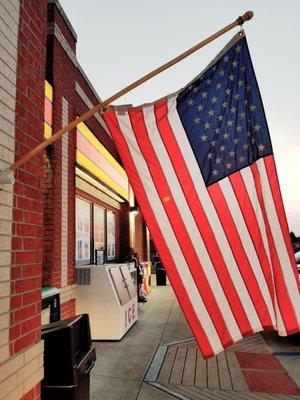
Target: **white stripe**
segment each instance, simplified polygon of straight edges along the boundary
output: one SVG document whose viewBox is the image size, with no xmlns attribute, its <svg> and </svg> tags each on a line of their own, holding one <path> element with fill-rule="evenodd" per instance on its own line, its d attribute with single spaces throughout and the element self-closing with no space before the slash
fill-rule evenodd
<svg viewBox="0 0 300 400">
<path fill-rule="evenodd" d="M 175 172 L 156 125 L 156 119 L 153 105 L 143 109 L 145 122 L 151 143 L 157 155 L 177 207 L 183 220 L 184 225 L 192 241 L 194 249 L 203 267 L 203 271 L 207 278 L 212 291 L 231 336 L 234 341 L 240 340 L 242 336 L 239 329 L 232 312 L 211 260 L 198 229 Z"/>
<path fill-rule="evenodd" d="M 262 330 L 262 327 L 254 306 L 233 255 L 221 223 L 211 200 L 204 182 L 194 155 L 183 128 L 178 114 L 176 108 L 176 98 L 172 98 L 168 100 L 169 118 L 169 122 L 171 125 L 178 144 L 183 154 L 185 154 L 186 164 L 195 187 L 196 191 L 204 209 L 210 224 L 214 229 L 214 233 L 220 249 L 227 265 L 230 276 L 237 291 L 242 304 L 249 321 L 254 332 Z"/>
<path fill-rule="evenodd" d="M 160 229 L 166 241 L 176 266 L 178 273 L 196 314 L 215 354 L 216 354 L 224 349 L 214 326 L 191 275 L 187 264 L 176 238 L 157 192 L 146 163 L 140 150 L 133 131 L 132 130 L 131 123 L 127 113 L 124 115 L 117 115 L 120 127 L 127 143 L 136 168 L 145 190 Z"/>
<path fill-rule="evenodd" d="M 275 325 L 275 318 L 273 305 L 272 301 L 266 281 L 255 249 L 242 213 L 238 202 L 236 198 L 235 193 L 230 182 L 228 178 L 219 181 L 219 185 L 225 198 L 232 217 L 234 221 L 237 230 L 244 250 L 246 254 L 250 264 L 252 270 L 254 274 L 260 290 L 265 302 L 268 309 L 273 326 Z"/>
<path fill-rule="evenodd" d="M 274 304 L 275 308 L 276 322 L 275 326 L 280 334 L 281 335 L 285 336 L 286 332 L 278 304 L 277 297 L 275 290 L 274 283 L 274 277 L 271 259 L 269 246 L 267 236 L 266 228 L 259 200 L 257 194 L 254 179 L 252 172 L 250 168 L 245 168 L 240 171 L 240 173 L 244 181 L 247 192 L 252 205 L 261 234 L 265 251 L 269 262 L 270 270 L 272 277 L 272 282 L 274 289 Z"/>
<path fill-rule="evenodd" d="M 292 268 L 288 253 L 286 247 L 280 224 L 273 199 L 263 158 L 257 161 L 258 167 L 262 184 L 263 195 L 266 206 L 266 211 L 270 227 L 275 244 L 277 253 L 279 258 L 285 282 L 292 304 L 294 308 L 299 328 L 300 326 L 300 297 L 298 288 Z"/>
</svg>

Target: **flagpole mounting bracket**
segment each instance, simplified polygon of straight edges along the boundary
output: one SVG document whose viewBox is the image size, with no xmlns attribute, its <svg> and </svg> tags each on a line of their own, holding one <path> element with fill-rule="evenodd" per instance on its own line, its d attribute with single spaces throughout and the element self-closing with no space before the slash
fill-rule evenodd
<svg viewBox="0 0 300 400">
<path fill-rule="evenodd" d="M 13 171 L 9 168 L 2 171 L 0 169 L 0 186 L 8 184 L 14 184 L 15 180 L 13 173 Z M 1 190 L 2 190 L 1 186 L 0 189 Z"/>
</svg>

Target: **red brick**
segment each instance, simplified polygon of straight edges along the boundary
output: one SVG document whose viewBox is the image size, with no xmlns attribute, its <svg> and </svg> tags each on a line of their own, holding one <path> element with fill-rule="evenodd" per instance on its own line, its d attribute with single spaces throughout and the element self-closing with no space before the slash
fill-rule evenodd
<svg viewBox="0 0 300 400">
<path fill-rule="evenodd" d="M 41 296 L 41 291 L 42 290 L 38 289 L 37 290 L 23 294 L 22 299 L 22 304 L 23 306 L 34 303 L 35 305 L 39 300 L 40 302 Z"/>
<path fill-rule="evenodd" d="M 20 336 L 21 329 L 21 325 L 20 324 L 18 325 L 12 326 L 10 329 L 9 336 L 9 340 L 12 341 L 16 339 L 16 338 Z"/>
<path fill-rule="evenodd" d="M 27 265 L 22 267 L 22 277 L 29 277 L 36 276 L 41 274 L 41 268 L 40 264 L 34 264 L 32 265 Z"/>
<path fill-rule="evenodd" d="M 15 287 L 16 293 L 22 293 L 27 292 L 31 290 L 36 289 L 36 279 L 23 279 L 15 282 Z"/>
<path fill-rule="evenodd" d="M 36 311 L 36 305 L 34 304 L 32 304 L 25 307 L 19 309 L 15 311 L 14 320 L 16 322 L 24 321 L 25 320 L 35 315 Z"/>
<path fill-rule="evenodd" d="M 14 346 L 14 353 L 17 353 L 36 342 L 38 336 L 36 331 L 33 331 L 26 335 L 21 337 L 15 341 Z"/>
<path fill-rule="evenodd" d="M 23 335 L 35 329 L 37 329 L 40 327 L 41 323 L 41 319 L 40 315 L 39 315 L 29 319 L 22 323 L 21 328 L 21 334 Z"/>
<path fill-rule="evenodd" d="M 18 264 L 31 264 L 36 262 L 37 260 L 37 253 L 35 252 L 24 251 L 20 252 L 17 252 L 15 256 L 15 262 Z"/>
<path fill-rule="evenodd" d="M 21 295 L 17 295 L 15 296 L 11 296 L 10 301 L 10 309 L 13 310 L 20 308 L 22 304 L 22 297 Z"/>
</svg>

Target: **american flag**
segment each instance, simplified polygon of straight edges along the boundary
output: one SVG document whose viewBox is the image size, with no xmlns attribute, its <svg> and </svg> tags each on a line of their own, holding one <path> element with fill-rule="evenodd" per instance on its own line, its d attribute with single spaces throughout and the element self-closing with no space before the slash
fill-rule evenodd
<svg viewBox="0 0 300 400">
<path fill-rule="evenodd" d="M 280 335 L 292 334 L 300 330 L 300 307 L 299 282 L 275 166 L 269 132 L 259 90 L 244 33 L 240 31 L 228 44 L 209 66 L 195 79 L 182 90 L 165 98 L 144 106 L 129 108 L 113 108 L 103 114 L 118 149 L 143 215 L 182 309 L 193 332 L 204 357 L 213 356 L 243 337 L 265 329 L 277 330 Z"/>
</svg>

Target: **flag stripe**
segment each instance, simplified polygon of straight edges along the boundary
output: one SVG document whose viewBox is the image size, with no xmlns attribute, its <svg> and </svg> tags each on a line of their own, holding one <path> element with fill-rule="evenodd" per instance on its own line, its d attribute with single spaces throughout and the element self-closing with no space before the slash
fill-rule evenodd
<svg viewBox="0 0 300 400">
<path fill-rule="evenodd" d="M 271 192 L 273 197 L 273 201 L 275 206 L 277 215 L 286 247 L 290 260 L 296 283 L 298 281 L 298 290 L 300 290 L 299 277 L 296 264 L 290 236 L 289 234 L 289 230 L 285 212 L 279 184 L 278 177 L 275 164 L 274 157 L 270 156 L 264 159 L 265 166 L 267 175 L 269 179 L 269 183 Z"/>
<path fill-rule="evenodd" d="M 291 301 L 293 306 L 294 313 L 294 317 L 300 329 L 300 320 L 297 321 L 295 310 L 300 309 L 300 299 L 298 285 L 294 275 L 289 256 L 280 225 L 277 214 L 271 190 L 269 183 L 269 179 L 272 180 L 276 171 L 272 170 L 269 178 L 265 166 L 264 159 L 260 159 L 257 163 L 262 183 L 262 188 L 266 206 L 266 210 L 270 226 L 274 240 L 277 244 L 276 248 L 281 268 L 281 272 Z M 284 275 L 282 271 L 283 267 L 285 271 Z"/>
<path fill-rule="evenodd" d="M 197 197 L 193 196 L 190 188 L 190 184 L 184 176 L 186 171 L 179 167 L 182 161 L 180 152 L 176 153 L 168 146 L 173 142 L 172 133 L 168 124 L 167 115 L 167 104 L 164 102 L 151 107 L 144 108 L 144 117 L 150 142 L 151 142 L 160 162 L 169 186 L 172 190 L 172 194 L 189 235 L 193 240 L 194 248 L 199 259 L 202 259 L 202 263 L 205 267 L 205 273 L 213 294 L 230 333 L 231 338 L 237 340 L 242 337 L 240 330 L 234 318 L 233 314 L 218 277 L 211 259 L 212 251 L 209 252 L 209 245 L 207 249 L 197 226 L 202 217 L 195 209 L 196 204 L 191 199 L 192 196 L 197 202 Z M 180 171 L 181 179 L 176 176 L 176 165 Z M 218 269 L 221 269 L 222 260 L 218 257 Z M 166 132 L 169 140 L 165 144 L 163 140 Z M 174 167 L 172 164 L 170 155 L 173 155 Z M 213 234 L 210 243 L 215 242 Z M 197 214 L 195 220 L 192 211 Z M 188 195 L 186 198 L 184 194 L 184 189 Z M 230 278 L 227 274 L 227 284 Z M 201 224 L 205 224 L 205 219 Z M 213 246 L 215 251 L 217 246 Z M 205 229 L 208 230 L 207 224 Z"/>
<path fill-rule="evenodd" d="M 170 228 L 163 209 L 159 200 L 151 206 L 150 203 L 151 198 L 156 197 L 156 191 L 151 184 L 151 180 L 145 186 L 140 176 L 133 153 L 136 154 L 137 146 L 133 147 L 126 141 L 119 127 L 120 116 L 117 118 L 114 112 L 105 112 L 104 117 L 105 121 L 109 128 L 115 142 L 118 146 L 120 155 L 127 172 L 130 182 L 140 203 L 144 205 L 142 208 L 143 214 L 152 237 L 156 245 L 160 250 L 160 256 L 167 270 L 169 278 L 175 290 L 176 295 L 186 317 L 194 334 L 203 354 L 208 357 L 221 350 L 221 345 L 219 341 L 215 339 L 214 329 L 210 330 L 208 326 L 205 332 L 199 317 L 202 313 L 202 317 L 205 322 L 205 312 L 201 313 L 201 305 L 194 294 L 197 289 L 195 289 L 184 262 L 180 262 L 182 257 L 176 245 L 176 239 L 173 239 L 174 234 Z M 169 247 L 165 239 L 173 240 L 173 246 Z M 195 296 L 195 302 L 191 303 L 190 295 Z M 144 165 L 145 175 L 147 178 L 149 174 Z M 161 221 L 161 227 L 159 226 L 158 221 Z M 192 282 L 187 282 L 189 278 Z M 126 121 L 123 120 L 123 126 Z M 177 261 L 178 267 L 175 266 Z"/>
<path fill-rule="evenodd" d="M 211 288 L 203 271 L 203 267 L 195 251 L 194 246 L 185 226 L 172 193 L 167 182 L 157 156 L 149 139 L 148 133 L 146 128 L 142 110 L 138 109 L 134 109 L 128 112 L 131 121 L 133 133 L 134 133 L 141 153 L 147 162 L 150 174 L 160 199 L 182 252 L 186 260 L 196 285 L 217 332 L 218 332 L 219 338 L 223 338 L 224 346 L 232 344 L 232 339 L 224 322 L 224 319 L 221 313 Z"/>
<path fill-rule="evenodd" d="M 258 167 L 256 162 L 251 167 L 254 179 L 256 190 L 260 204 L 263 214 L 266 227 L 267 234 L 270 251 L 270 254 L 274 272 L 274 282 L 278 300 L 278 305 L 281 313 L 285 328 L 286 332 L 289 333 L 294 329 L 296 321 L 295 311 L 288 292 L 286 285 L 284 276 L 277 252 L 277 248 L 275 244 L 273 236 L 274 232 L 271 228 L 271 223 L 270 219 L 274 218 L 274 216 L 269 214 L 267 211 L 268 206 L 267 201 L 265 205 L 265 194 L 263 191 L 261 177 Z"/>
<path fill-rule="evenodd" d="M 167 117 L 167 103 L 160 103 L 155 106 L 156 119 L 158 128 L 165 147 L 169 155 L 173 162 L 173 167 L 180 183 L 181 187 L 185 194 L 185 198 L 195 219 L 197 225 L 200 232 L 212 262 L 228 300 L 230 306 L 241 331 L 244 333 L 252 331 L 251 326 L 242 305 L 238 294 L 227 268 L 206 215 L 200 202 L 190 175 Z"/>
<path fill-rule="evenodd" d="M 261 326 L 261 325 L 251 298 L 249 294 L 244 281 L 237 266 L 223 228 L 205 185 L 197 163 L 189 142 L 187 138 L 176 109 L 176 99 L 170 98 L 168 101 L 168 105 L 169 113 L 168 118 L 176 140 L 181 151 L 185 156 L 187 168 L 192 179 L 196 192 L 209 221 L 209 225 L 214 227 L 216 239 L 234 285 L 239 295 L 239 297 L 250 323 L 253 331 L 258 330 Z"/>
<path fill-rule="evenodd" d="M 239 206 L 236 200 L 235 195 L 229 180 L 226 178 L 218 183 L 211 185 L 208 189 L 212 200 L 218 213 L 238 266 L 240 266 L 240 271 L 246 284 L 249 293 L 254 300 L 254 305 L 262 326 L 267 327 L 274 327 L 269 313 L 272 313 L 272 318 L 274 321 L 274 315 L 272 302 L 269 293 L 264 277 L 261 272 L 259 262 L 255 253 L 252 242 L 240 211 Z"/>
<path fill-rule="evenodd" d="M 271 325 L 275 326 L 276 324 L 274 312 L 274 282 L 270 264 L 265 251 L 257 219 L 250 200 L 246 185 L 248 181 L 244 181 L 241 172 L 237 172 L 229 176 L 229 178 L 234 194 L 234 200 L 236 197 L 236 208 L 238 215 L 239 224 L 236 223 L 239 233 L 245 250 L 246 248 L 248 256 L 252 258 L 251 266 L 256 277 L 256 280 L 260 286 L 264 298 L 272 321 Z M 243 171 L 248 170 L 249 172 L 249 168 L 244 168 Z"/>
<path fill-rule="evenodd" d="M 243 211 L 248 221 L 252 221 L 253 228 L 251 231 L 253 243 L 254 243 L 267 280 L 268 280 L 268 273 L 270 276 L 269 278 L 273 284 L 270 284 L 270 293 L 273 289 L 273 293 L 271 296 L 274 304 L 276 320 L 275 328 L 277 329 L 285 335 L 286 333 L 284 325 L 278 305 L 277 297 L 275 293 L 275 288 L 273 268 L 272 269 L 270 252 L 265 224 L 263 214 L 257 194 L 252 172 L 250 168 L 245 168 L 239 172 L 243 179 L 239 187 L 238 196 L 241 190 L 242 194 L 246 190 L 246 194 L 241 196 L 244 198 L 248 198 L 250 203 L 244 206 Z M 242 186 L 242 182 L 244 182 L 244 186 Z M 253 226 L 257 223 L 257 227 Z"/>
</svg>

